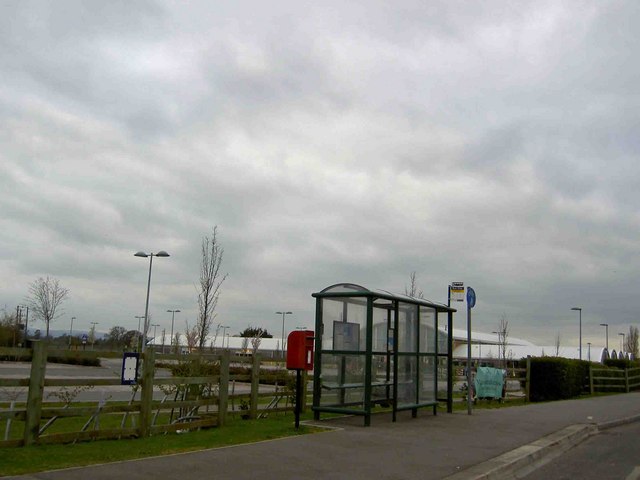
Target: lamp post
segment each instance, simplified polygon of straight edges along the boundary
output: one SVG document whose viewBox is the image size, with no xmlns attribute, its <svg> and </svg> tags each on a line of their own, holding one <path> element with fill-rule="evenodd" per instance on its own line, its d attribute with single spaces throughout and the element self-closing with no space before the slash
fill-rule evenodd
<svg viewBox="0 0 640 480">
<path fill-rule="evenodd" d="M 588 359 L 589 363 L 591 361 L 590 357 L 591 343 L 592 342 L 587 342 L 588 346 Z"/>
<path fill-rule="evenodd" d="M 148 330 L 149 325 L 148 312 L 149 302 L 150 286 L 152 266 L 152 261 L 154 256 L 159 257 L 168 257 L 170 256 L 167 252 L 162 250 L 155 254 L 152 252 L 147 254 L 146 252 L 139 251 L 133 255 L 139 257 L 145 258 L 149 257 L 150 260 L 149 265 L 148 283 L 147 288 L 144 322 L 143 340 L 141 349 L 144 353 L 146 343 L 144 339 Z"/>
<path fill-rule="evenodd" d="M 134 318 L 138 319 L 138 325 L 136 333 L 136 351 L 140 352 L 141 344 L 141 326 L 140 328 L 141 321 L 146 317 L 142 316 L 134 316 Z"/>
<path fill-rule="evenodd" d="M 582 360 L 582 337 L 581 318 L 582 308 L 580 307 L 572 307 L 571 310 L 574 311 L 578 311 L 579 313 L 579 359 Z"/>
<path fill-rule="evenodd" d="M 609 324 L 605 323 L 601 323 L 600 326 L 604 326 L 605 327 L 606 341 L 606 346 L 607 352 L 609 351 L 608 344 L 608 328 Z"/>
<path fill-rule="evenodd" d="M 619 333 L 618 335 L 622 336 L 621 351 L 624 351 L 625 347 L 624 348 L 625 342 L 625 333 Z"/>
<path fill-rule="evenodd" d="M 230 328 L 229 326 L 224 326 L 222 325 L 219 327 L 223 329 L 223 333 L 222 340 L 223 340 L 222 345 L 223 350 L 224 348 L 225 338 L 226 334 L 226 330 Z M 228 346 L 228 340 L 227 342 L 227 348 Z"/>
<path fill-rule="evenodd" d="M 171 330 L 170 343 L 170 352 L 168 353 L 171 353 L 171 348 L 173 345 L 173 339 L 174 323 L 175 313 L 179 313 L 182 312 L 178 309 L 173 310 L 169 309 L 168 308 L 167 312 L 171 312 L 172 314 Z"/>
<path fill-rule="evenodd" d="M 24 345 L 26 348 L 26 345 L 28 337 L 28 330 L 29 310 L 29 306 L 27 305 L 28 306 L 23 305 L 22 308 L 26 308 L 26 316 L 24 334 Z"/>
<path fill-rule="evenodd" d="M 92 350 L 94 350 L 95 342 L 95 326 L 100 322 L 90 322 L 92 325 Z"/>
<path fill-rule="evenodd" d="M 71 349 L 72 343 L 72 336 L 73 322 L 76 317 L 72 315 L 70 323 L 69 342 L 69 349 Z"/>
<path fill-rule="evenodd" d="M 151 326 L 155 327 L 154 328 L 154 334 L 153 339 L 154 337 L 154 347 L 156 344 L 156 330 L 159 325 L 160 324 L 152 324 Z"/>
<path fill-rule="evenodd" d="M 281 347 L 281 358 L 284 359 L 284 350 L 285 352 L 284 344 L 285 324 L 285 315 L 289 314 L 293 314 L 292 313 L 291 311 L 279 311 L 274 313 L 277 313 L 275 314 L 282 315 L 282 326 Z"/>
</svg>

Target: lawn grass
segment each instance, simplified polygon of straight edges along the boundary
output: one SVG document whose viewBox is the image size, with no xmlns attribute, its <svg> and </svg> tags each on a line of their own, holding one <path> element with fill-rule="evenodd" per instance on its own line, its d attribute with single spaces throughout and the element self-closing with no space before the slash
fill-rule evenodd
<svg viewBox="0 0 640 480">
<path fill-rule="evenodd" d="M 115 440 L 105 440 L 67 445 L 45 445 L 15 448 L 0 448 L 0 476 L 16 475 L 77 466 L 81 466 L 193 451 L 260 441 L 321 431 L 321 429 L 303 425 L 296 431 L 293 425 L 294 415 L 289 412 L 285 414 L 272 414 L 268 418 L 257 420 L 244 420 L 230 416 L 224 428 L 216 428 L 181 434 L 158 435 L 143 439 Z M 310 412 L 301 416 L 302 420 L 313 418 Z"/>
</svg>

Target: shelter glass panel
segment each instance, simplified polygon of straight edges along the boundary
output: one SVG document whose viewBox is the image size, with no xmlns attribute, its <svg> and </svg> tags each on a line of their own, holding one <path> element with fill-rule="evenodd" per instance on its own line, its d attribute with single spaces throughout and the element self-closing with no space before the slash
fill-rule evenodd
<svg viewBox="0 0 640 480">
<path fill-rule="evenodd" d="M 366 298 L 326 298 L 322 300 L 322 321 L 323 325 L 322 344 L 323 351 L 331 350 L 354 351 L 365 351 L 366 347 Z"/>
<path fill-rule="evenodd" d="M 448 386 L 447 382 L 448 376 L 448 363 L 446 357 L 438 357 L 437 364 L 437 392 L 439 398 L 446 398 Z"/>
<path fill-rule="evenodd" d="M 382 352 L 393 351 L 393 345 L 394 331 L 393 331 L 395 312 L 386 308 L 377 307 L 374 303 L 373 312 L 373 339 L 372 350 L 375 352 Z"/>
<path fill-rule="evenodd" d="M 372 401 L 389 400 L 393 397 L 393 355 L 372 355 Z"/>
<path fill-rule="evenodd" d="M 398 352 L 416 352 L 418 347 L 417 342 L 417 321 L 418 307 L 419 306 L 401 302 L 398 305 Z"/>
<path fill-rule="evenodd" d="M 425 353 L 435 353 L 436 337 L 435 333 L 436 317 L 436 313 L 434 308 L 424 306 L 420 306 L 420 352 Z"/>
<path fill-rule="evenodd" d="M 419 398 L 419 402 L 422 403 L 436 400 L 436 395 L 435 390 L 436 386 L 435 381 L 435 373 L 436 357 L 432 356 L 424 356 L 420 358 L 420 379 Z"/>
<path fill-rule="evenodd" d="M 325 352 L 322 356 L 322 363 L 321 394 L 320 405 L 325 406 L 332 406 L 336 407 L 347 406 L 354 408 L 364 407 L 365 355 L 326 354 Z"/>
<path fill-rule="evenodd" d="M 402 355 L 398 357 L 398 392 L 397 401 L 398 407 L 401 407 L 416 404 L 417 396 L 416 374 L 417 362 L 417 358 L 414 356 Z"/>
</svg>

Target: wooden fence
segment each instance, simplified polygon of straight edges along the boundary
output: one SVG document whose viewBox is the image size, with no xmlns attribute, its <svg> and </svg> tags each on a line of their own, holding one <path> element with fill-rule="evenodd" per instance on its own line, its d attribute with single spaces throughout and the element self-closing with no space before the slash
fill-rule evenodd
<svg viewBox="0 0 640 480">
<path fill-rule="evenodd" d="M 31 358 L 30 378 L 0 378 L 0 388 L 5 391 L 28 387 L 26 402 L 10 401 L 7 408 L 0 408 L 0 425 L 6 421 L 4 440 L 0 440 L 0 447 L 73 442 L 94 439 L 111 439 L 133 437 L 145 437 L 155 434 L 214 426 L 223 427 L 229 415 L 241 415 L 246 418 L 257 418 L 271 412 L 292 411 L 293 407 L 289 399 L 293 393 L 287 385 L 276 385 L 267 392 L 260 393 L 261 363 L 259 356 L 232 358 L 228 350 L 218 355 L 157 355 L 150 349 L 141 355 L 142 365 L 138 384 L 131 387 L 131 397 L 129 401 L 108 402 L 104 400 L 89 402 L 75 402 L 74 398 L 78 391 L 99 386 L 121 386 L 121 378 L 46 378 L 47 357 L 69 355 L 68 351 L 48 351 L 46 342 L 34 341 L 32 349 L 0 349 L 0 356 L 24 356 L 26 351 Z M 202 361 L 219 366 L 219 375 L 185 377 L 181 376 L 155 377 L 156 358 L 169 362 Z M 56 433 L 46 433 L 57 420 L 69 419 L 73 417 L 89 418 L 81 429 Z M 53 405 L 45 400 L 44 387 L 60 387 L 61 391 L 58 395 L 63 405 Z M 231 375 L 230 368 L 232 364 L 250 367 L 250 375 Z M 250 393 L 234 394 L 236 382 L 250 384 Z M 101 357 L 122 358 L 122 352 L 101 353 Z M 163 400 L 154 400 L 154 386 L 164 394 Z M 285 375 L 280 366 L 272 366 L 274 374 L 278 370 L 282 379 Z M 23 433 L 16 438 L 15 429 L 21 428 Z M 121 420 L 114 426 L 114 416 Z M 240 408 L 234 408 L 237 401 Z"/>
<path fill-rule="evenodd" d="M 591 394 L 598 392 L 628 392 L 640 389 L 640 368 L 623 369 L 603 368 L 596 368 L 590 367 L 589 372 L 589 385 Z"/>
</svg>

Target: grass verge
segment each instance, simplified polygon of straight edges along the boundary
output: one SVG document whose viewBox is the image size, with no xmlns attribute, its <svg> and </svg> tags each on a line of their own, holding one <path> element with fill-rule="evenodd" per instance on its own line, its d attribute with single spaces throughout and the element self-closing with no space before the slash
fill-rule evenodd
<svg viewBox="0 0 640 480">
<path fill-rule="evenodd" d="M 265 419 L 255 420 L 244 420 L 237 418 L 230 418 L 223 429 L 216 428 L 181 434 L 159 435 L 144 439 L 100 441 L 67 445 L 46 445 L 17 448 L 0 448 L 0 476 L 15 475 L 103 463 L 193 451 L 260 441 L 317 432 L 321 430 L 302 424 L 297 432 L 293 426 L 294 416 L 290 413 L 271 416 Z M 313 414 L 307 413 L 300 419 L 311 419 Z"/>
</svg>

